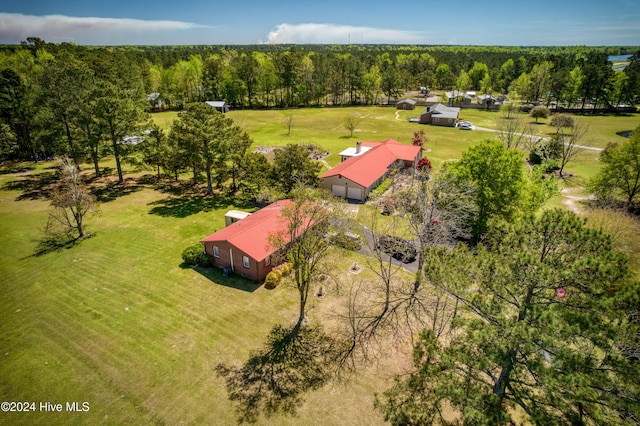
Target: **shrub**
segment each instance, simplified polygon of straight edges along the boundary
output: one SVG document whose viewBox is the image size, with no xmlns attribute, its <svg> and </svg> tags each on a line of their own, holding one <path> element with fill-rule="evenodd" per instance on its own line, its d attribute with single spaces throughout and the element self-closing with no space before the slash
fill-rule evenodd
<svg viewBox="0 0 640 426">
<path fill-rule="evenodd" d="M 209 254 L 205 252 L 202 252 L 197 261 L 197 266 L 202 267 L 208 267 L 213 266 L 213 257 Z"/>
<path fill-rule="evenodd" d="M 532 150 L 529 155 L 529 160 L 530 164 L 534 165 L 538 165 L 542 163 L 543 159 L 539 152 Z"/>
<path fill-rule="evenodd" d="M 277 287 L 279 283 L 281 275 L 278 271 L 274 269 L 267 274 L 265 278 L 265 288 L 268 289 L 273 289 Z"/>
<path fill-rule="evenodd" d="M 532 108 L 530 113 L 533 118 L 535 118 L 537 124 L 539 118 L 547 118 L 550 114 L 550 113 L 549 109 L 544 106 L 540 105 L 539 105 Z"/>
<path fill-rule="evenodd" d="M 559 170 L 560 168 L 558 161 L 551 159 L 544 159 L 541 164 L 543 168 L 546 173 L 550 173 L 554 171 Z"/>
<path fill-rule="evenodd" d="M 282 278 L 283 274 L 281 270 L 276 268 L 270 272 L 270 274 L 274 274 L 275 276 L 278 281 Z"/>
<path fill-rule="evenodd" d="M 182 253 L 182 259 L 187 265 L 192 266 L 197 266 L 201 255 L 204 254 L 204 249 L 200 243 L 187 247 Z"/>
<path fill-rule="evenodd" d="M 209 266 L 211 263 L 211 257 L 206 253 L 204 251 L 203 244 L 197 243 L 193 245 L 186 248 L 182 253 L 182 258 L 185 264 L 192 266 Z"/>
<path fill-rule="evenodd" d="M 284 277 L 288 276 L 291 272 L 293 268 L 293 266 L 291 263 L 287 262 L 285 263 L 284 263 L 279 267 L 282 272 L 282 276 Z"/>
</svg>

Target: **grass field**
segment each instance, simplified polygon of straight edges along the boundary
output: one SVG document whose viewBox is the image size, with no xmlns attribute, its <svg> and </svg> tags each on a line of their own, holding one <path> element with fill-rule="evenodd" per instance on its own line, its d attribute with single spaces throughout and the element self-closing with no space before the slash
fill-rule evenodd
<svg viewBox="0 0 640 426">
<path fill-rule="evenodd" d="M 223 226 L 223 213 L 232 208 L 248 208 L 224 197 L 204 198 L 197 194 L 173 194 L 142 181 L 129 168 L 125 187 L 112 187 L 108 177 L 95 183 L 102 191 L 101 215 L 86 219 L 86 230 L 93 236 L 72 247 L 43 252 L 41 229 L 46 225 L 48 204 L 37 189 L 51 179 L 53 163 L 33 165 L 8 165 L 0 168 L 0 394 L 2 401 L 62 402 L 89 402 L 90 411 L 75 413 L 0 413 L 0 424 L 235 424 L 235 416 L 221 379 L 212 372 L 217 363 L 240 363 L 261 343 L 274 323 L 288 323 L 296 317 L 296 292 L 287 286 L 270 291 L 238 277 L 225 277 L 217 270 L 197 270 L 181 267 L 181 250 Z M 408 124 L 407 120 L 418 111 L 399 111 L 376 107 L 272 111 L 233 111 L 229 114 L 251 134 L 256 145 L 282 145 L 301 142 L 318 144 L 330 151 L 329 164 L 338 164 L 337 153 L 357 140 L 381 141 L 392 138 L 408 144 L 414 130 L 424 129 L 429 138 L 427 155 L 436 164 L 459 157 L 462 151 L 491 133 Z M 381 371 L 368 370 L 347 385 L 331 385 L 309 395 L 296 417 L 263 418 L 259 424 L 298 425 L 382 424 L 382 417 L 372 408 L 373 394 L 388 387 L 401 362 L 391 358 Z M 619 131 L 632 129 L 640 123 L 639 117 L 592 117 L 594 144 L 604 146 Z M 597 160 L 590 154 L 568 169 L 586 178 L 597 170 Z M 327 316 L 336 300 L 330 292 L 328 298 L 315 300 L 311 320 Z M 352 139 L 341 123 L 346 114 L 355 112 L 364 117 Z M 464 113 L 464 118 L 487 128 L 494 114 L 475 110 Z M 354 253 L 339 253 L 337 270 L 345 270 L 355 261 L 365 264 L 366 260 Z M 170 124 L 176 113 L 154 114 L 157 123 Z M 288 137 L 283 118 L 293 114 L 293 129 Z"/>
<path fill-rule="evenodd" d="M 0 391 L 3 400 L 63 403 L 67 401 L 87 401 L 91 405 L 88 413 L 1 413 L 0 424 L 235 424 L 235 418 L 221 380 L 213 374 L 216 363 L 242 362 L 251 350 L 259 346 L 271 326 L 279 322 L 287 323 L 295 317 L 295 291 L 285 288 L 270 291 L 239 278 L 224 278 L 218 270 L 207 271 L 206 275 L 180 266 L 182 249 L 221 226 L 222 211 L 235 206 L 229 205 L 209 211 L 173 215 L 154 208 L 164 203 L 167 196 L 150 189 L 142 189 L 103 204 L 101 216 L 87 220 L 87 228 L 94 236 L 71 248 L 36 256 L 40 228 L 46 223 L 47 202 L 39 199 L 15 201 L 22 194 L 17 191 L 0 191 L 0 231 L 3 241 L 0 251 L 1 312 Z M 376 425 L 381 423 L 379 415 L 371 411 L 373 394 L 389 384 L 374 375 L 365 375 L 349 385 L 330 387 L 311 395 L 297 418 L 277 418 L 265 423 L 292 424 L 343 424 L 350 418 Z M 345 271 L 353 260 L 343 257 Z"/>
</svg>

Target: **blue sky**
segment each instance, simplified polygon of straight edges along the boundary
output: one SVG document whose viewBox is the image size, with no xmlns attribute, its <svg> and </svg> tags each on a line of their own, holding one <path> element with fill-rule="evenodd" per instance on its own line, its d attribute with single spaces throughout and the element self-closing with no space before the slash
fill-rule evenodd
<svg viewBox="0 0 640 426">
<path fill-rule="evenodd" d="M 406 1 L 389 0 L 385 1 L 325 0 L 314 1 L 266 0 L 170 0 L 113 0 L 0 0 L 0 43 L 18 43 L 30 36 L 37 36 L 48 42 L 72 42 L 83 45 L 160 44 L 176 45 L 193 44 L 323 43 L 453 44 L 460 45 L 640 45 L 640 0 L 531 0 L 527 1 L 511 0 Z"/>
</svg>

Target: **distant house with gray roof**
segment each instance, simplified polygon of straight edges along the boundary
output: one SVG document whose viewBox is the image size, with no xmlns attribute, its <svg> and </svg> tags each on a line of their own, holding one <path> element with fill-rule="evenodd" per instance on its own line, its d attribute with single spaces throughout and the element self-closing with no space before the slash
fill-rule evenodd
<svg viewBox="0 0 640 426">
<path fill-rule="evenodd" d="M 215 108 L 219 111 L 223 113 L 227 113 L 230 109 L 229 105 L 225 103 L 227 102 L 221 101 L 206 101 L 205 103 Z"/>
<path fill-rule="evenodd" d="M 443 126 L 454 127 L 458 119 L 460 108 L 458 107 L 449 107 L 439 103 L 426 107 L 424 111 L 420 114 L 419 123 L 424 124 L 429 124 Z"/>
<path fill-rule="evenodd" d="M 454 103 L 461 104 L 471 104 L 475 96 L 475 92 L 463 92 L 456 90 L 445 92 L 447 98 L 451 107 Z"/>
<path fill-rule="evenodd" d="M 486 106 L 494 105 L 497 101 L 498 100 L 494 97 L 488 94 L 484 94 L 477 97 L 477 103 Z"/>
<path fill-rule="evenodd" d="M 411 110 L 415 109 L 415 107 L 417 103 L 418 102 L 412 99 L 402 99 L 404 100 L 400 100 L 396 103 L 396 107 L 397 109 L 406 110 Z"/>
</svg>

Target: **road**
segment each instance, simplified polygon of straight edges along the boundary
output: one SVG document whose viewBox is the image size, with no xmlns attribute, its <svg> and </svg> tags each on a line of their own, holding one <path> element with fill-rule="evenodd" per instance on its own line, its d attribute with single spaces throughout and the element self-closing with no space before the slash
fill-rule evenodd
<svg viewBox="0 0 640 426">
<path fill-rule="evenodd" d="M 587 150 L 598 151 L 603 151 L 603 148 L 594 147 L 581 145 L 575 145 L 575 147 Z M 473 125 L 472 127 L 474 131 L 475 130 L 498 133 L 498 130 L 487 128 L 477 126 Z M 529 134 L 520 134 L 522 133 L 516 135 L 525 136 L 531 138 L 539 138 L 543 140 L 549 140 L 546 138 L 542 138 L 538 136 Z"/>
</svg>

